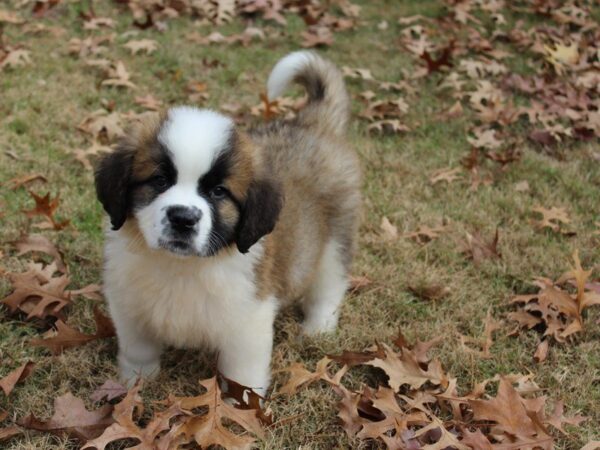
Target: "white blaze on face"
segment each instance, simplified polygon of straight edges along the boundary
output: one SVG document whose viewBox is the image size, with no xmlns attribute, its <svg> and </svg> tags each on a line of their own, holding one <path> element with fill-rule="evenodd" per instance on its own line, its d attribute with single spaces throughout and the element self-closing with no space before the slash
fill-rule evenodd
<svg viewBox="0 0 600 450">
<path fill-rule="evenodd" d="M 157 196 L 152 202 L 135 213 L 141 230 L 149 247 L 158 249 L 160 240 L 169 237 L 164 235 L 167 223 L 166 210 L 171 206 L 179 205 L 187 207 L 194 207 L 200 210 L 202 214 L 193 243 L 195 253 L 202 254 L 207 248 L 212 226 L 212 215 L 210 205 L 198 192 L 198 184 L 201 177 L 208 172 L 221 153 L 226 147 L 234 126 L 232 120 L 211 110 L 202 110 L 191 107 L 177 107 L 170 110 L 158 136 L 158 140 L 167 150 L 177 172 L 176 183 L 164 192 Z"/>
</svg>

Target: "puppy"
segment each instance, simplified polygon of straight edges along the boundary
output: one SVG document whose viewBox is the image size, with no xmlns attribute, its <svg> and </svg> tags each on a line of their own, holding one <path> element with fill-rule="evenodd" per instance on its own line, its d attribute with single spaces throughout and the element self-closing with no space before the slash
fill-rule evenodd
<svg viewBox="0 0 600 450">
<path fill-rule="evenodd" d="M 244 133 L 230 118 L 210 110 L 183 106 L 170 109 L 162 117 L 142 123 L 130 130 L 114 151 L 100 161 L 95 176 L 97 195 L 113 225 L 106 233 L 104 277 L 104 291 L 117 332 L 119 345 L 118 361 L 121 379 L 130 382 L 139 376 L 151 377 L 158 372 L 160 352 L 164 345 L 192 348 L 208 345 L 218 351 L 218 367 L 223 375 L 264 395 L 270 381 L 270 360 L 273 341 L 273 322 L 280 304 L 300 298 L 305 316 L 303 327 L 307 334 L 333 331 L 336 327 L 341 303 L 348 285 L 348 274 L 354 248 L 360 207 L 360 171 L 357 156 L 344 140 L 349 116 L 349 100 L 341 74 L 333 64 L 310 52 L 302 51 L 289 54 L 276 64 L 268 80 L 268 96 L 272 99 L 280 95 L 293 80 L 303 86 L 309 95 L 307 104 L 293 121 L 274 121 Z"/>
</svg>

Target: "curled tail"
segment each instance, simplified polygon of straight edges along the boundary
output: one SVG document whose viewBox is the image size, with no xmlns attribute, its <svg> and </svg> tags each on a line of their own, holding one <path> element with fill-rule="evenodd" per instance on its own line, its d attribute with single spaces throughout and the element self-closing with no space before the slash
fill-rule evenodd
<svg viewBox="0 0 600 450">
<path fill-rule="evenodd" d="M 300 122 L 305 125 L 315 127 L 323 131 L 339 136 L 345 133 L 349 119 L 350 103 L 342 75 L 334 64 L 313 52 L 307 51 L 298 51 L 289 54 L 280 60 L 273 69 L 269 77 L 267 85 L 268 95 L 270 101 L 281 95 L 292 82 L 300 83 L 308 92 L 308 103 L 299 115 Z"/>
</svg>

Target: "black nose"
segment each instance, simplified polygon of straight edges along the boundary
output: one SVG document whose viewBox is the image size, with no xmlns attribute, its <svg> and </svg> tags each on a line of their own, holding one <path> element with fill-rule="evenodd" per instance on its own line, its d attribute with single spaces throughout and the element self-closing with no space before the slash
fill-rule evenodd
<svg viewBox="0 0 600 450">
<path fill-rule="evenodd" d="M 180 205 L 176 205 L 168 208 L 166 213 L 169 221 L 173 228 L 179 231 L 189 231 L 198 223 L 202 216 L 202 211 L 195 207 L 188 207 Z"/>
</svg>

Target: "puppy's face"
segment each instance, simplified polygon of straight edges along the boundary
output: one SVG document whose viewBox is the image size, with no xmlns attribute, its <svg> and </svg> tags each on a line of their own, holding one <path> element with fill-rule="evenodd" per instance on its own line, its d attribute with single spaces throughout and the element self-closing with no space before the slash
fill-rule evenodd
<svg viewBox="0 0 600 450">
<path fill-rule="evenodd" d="M 211 256 L 235 243 L 240 251 L 246 252 L 259 238 L 273 230 L 281 205 L 279 191 L 274 183 L 264 178 L 257 177 L 258 170 L 253 148 L 236 130 L 230 119 L 211 111 L 184 107 L 170 109 L 165 117 L 156 122 L 141 125 L 123 140 L 117 150 L 102 160 L 96 173 L 96 186 L 99 198 L 109 215 L 114 229 L 119 229 L 128 219 L 135 222 L 147 246 L 152 249 L 162 249 L 178 256 Z"/>
</svg>

